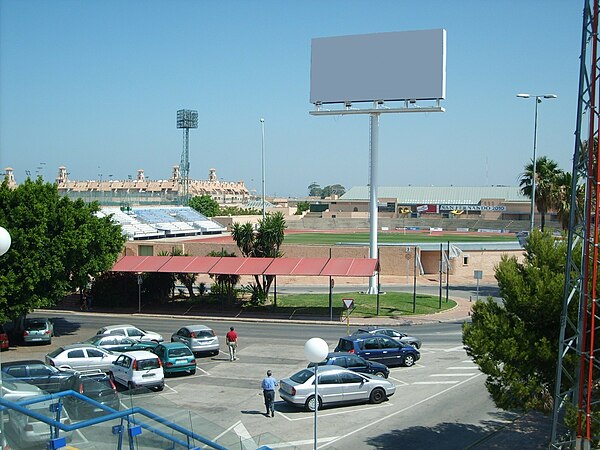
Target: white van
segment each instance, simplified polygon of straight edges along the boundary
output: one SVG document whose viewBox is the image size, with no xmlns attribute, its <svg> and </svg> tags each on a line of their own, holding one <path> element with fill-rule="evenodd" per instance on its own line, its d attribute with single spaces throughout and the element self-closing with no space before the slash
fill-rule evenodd
<svg viewBox="0 0 600 450">
<path fill-rule="evenodd" d="M 148 351 L 142 350 L 122 353 L 112 365 L 109 375 L 113 381 L 117 382 L 131 389 L 143 387 L 154 389 L 160 391 L 164 389 L 164 374 L 161 362 L 157 355 Z"/>
</svg>

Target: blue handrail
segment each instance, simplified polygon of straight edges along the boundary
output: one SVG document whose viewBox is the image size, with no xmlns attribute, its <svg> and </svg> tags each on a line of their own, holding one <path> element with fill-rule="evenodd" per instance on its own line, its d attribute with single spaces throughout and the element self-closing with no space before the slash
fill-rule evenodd
<svg viewBox="0 0 600 450">
<path fill-rule="evenodd" d="M 134 414 L 139 414 L 168 427 L 190 438 L 198 441 L 217 450 L 227 450 L 227 448 L 180 426 L 166 419 L 143 408 L 137 407 L 121 411 L 111 408 L 72 390 L 58 393 L 32 397 L 16 402 L 12 402 L 0 397 L 0 411 L 7 409 L 12 409 L 66 432 L 72 431 L 123 417 L 128 423 L 138 425 L 149 431 L 188 449 L 196 449 L 196 446 L 153 427 L 130 416 Z M 107 412 L 108 414 L 69 425 L 65 424 L 29 409 L 25 406 L 50 400 L 57 400 L 61 402 L 62 398 L 71 396 L 90 404 Z"/>
</svg>

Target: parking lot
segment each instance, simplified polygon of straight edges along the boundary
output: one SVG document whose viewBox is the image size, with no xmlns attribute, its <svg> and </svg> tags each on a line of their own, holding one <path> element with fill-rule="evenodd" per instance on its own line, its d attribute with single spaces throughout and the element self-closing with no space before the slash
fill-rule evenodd
<svg viewBox="0 0 600 450">
<path fill-rule="evenodd" d="M 288 332 L 270 330 L 268 324 L 240 324 L 236 329 L 240 330 L 239 360 L 230 362 L 222 341 L 219 356 L 198 358 L 196 375 L 167 377 L 164 392 L 130 392 L 120 387 L 123 408 L 140 406 L 163 416 L 212 440 L 217 440 L 230 448 L 254 448 L 266 444 L 274 448 L 310 448 L 313 442 L 313 414 L 287 404 L 276 397 L 275 418 L 265 417 L 260 382 L 269 368 L 279 380 L 307 366 L 303 350 L 304 341 L 297 335 L 320 333 L 332 349 L 346 330 L 342 327 L 314 327 L 283 325 Z M 364 404 L 325 408 L 319 412 L 319 448 L 391 448 L 399 433 L 408 441 L 416 438 L 419 428 L 439 423 L 468 421 L 478 424 L 482 409 L 486 415 L 493 409 L 483 385 L 484 378 L 466 354 L 460 342 L 460 326 L 455 326 L 432 332 L 428 327 L 412 329 L 416 335 L 420 329 L 424 343 L 421 349 L 421 358 L 414 367 L 392 367 L 389 379 L 396 384 L 396 393 L 389 400 L 378 405 Z M 23 359 L 42 359 L 47 352 L 63 344 L 80 341 L 94 334 L 99 324 L 122 323 L 123 319 L 97 315 L 64 313 L 60 319 L 55 318 L 59 332 L 50 345 L 20 346 L 2 354 L 3 361 Z M 74 433 L 72 446 L 78 448 L 115 448 L 113 443 L 97 444 L 98 434 L 106 435 L 100 426 Z M 138 322 L 146 322 L 148 328 L 162 333 L 167 341 L 179 321 L 157 318 L 134 318 Z M 481 430 L 473 428 L 466 439 L 473 439 Z M 419 439 L 412 448 L 420 448 L 428 439 Z M 212 325 L 216 330 L 225 329 L 226 324 Z M 149 443 L 142 448 L 153 448 Z"/>
</svg>

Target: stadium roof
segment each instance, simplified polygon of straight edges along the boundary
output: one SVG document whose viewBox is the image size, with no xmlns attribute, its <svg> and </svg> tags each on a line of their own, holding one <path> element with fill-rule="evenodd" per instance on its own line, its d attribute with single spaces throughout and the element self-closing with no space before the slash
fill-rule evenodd
<svg viewBox="0 0 600 450">
<path fill-rule="evenodd" d="M 378 191 L 378 198 L 395 198 L 399 204 L 407 205 L 416 204 L 479 204 L 482 199 L 502 199 L 507 202 L 530 202 L 530 199 L 522 194 L 518 186 L 485 186 L 481 187 L 447 186 L 411 186 L 391 187 L 379 186 Z M 369 186 L 354 186 L 339 198 L 347 201 L 356 200 L 369 200 Z"/>
</svg>

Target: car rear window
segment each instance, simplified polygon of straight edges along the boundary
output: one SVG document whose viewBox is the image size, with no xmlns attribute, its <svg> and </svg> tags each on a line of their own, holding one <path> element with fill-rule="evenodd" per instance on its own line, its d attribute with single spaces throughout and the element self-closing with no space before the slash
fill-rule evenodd
<svg viewBox="0 0 600 450">
<path fill-rule="evenodd" d="M 64 350 L 63 346 L 58 348 L 48 354 L 48 356 L 52 357 L 53 358 L 57 356 L 63 352 Z"/>
<path fill-rule="evenodd" d="M 345 339 L 341 338 L 338 344 L 337 351 L 343 351 L 347 352 L 351 350 L 353 350 L 353 342 Z"/>
<path fill-rule="evenodd" d="M 190 356 L 192 355 L 191 350 L 187 347 L 182 347 L 178 348 L 173 348 L 168 350 L 168 356 L 171 357 L 177 357 Z"/>
<path fill-rule="evenodd" d="M 312 376 L 314 375 L 314 370 L 304 369 L 291 376 L 290 379 L 295 382 L 299 384 L 302 384 Z"/>
<path fill-rule="evenodd" d="M 138 360 L 137 363 L 137 370 L 145 370 L 156 369 L 160 367 L 159 359 L 157 358 L 152 358 L 150 359 Z"/>
<path fill-rule="evenodd" d="M 199 338 L 211 338 L 214 336 L 214 332 L 211 330 L 197 330 L 193 332 L 196 337 Z"/>
<path fill-rule="evenodd" d="M 28 320 L 27 322 L 26 320 L 25 328 L 31 330 L 41 330 L 46 329 L 46 323 L 45 321 L 33 320 Z"/>
</svg>

